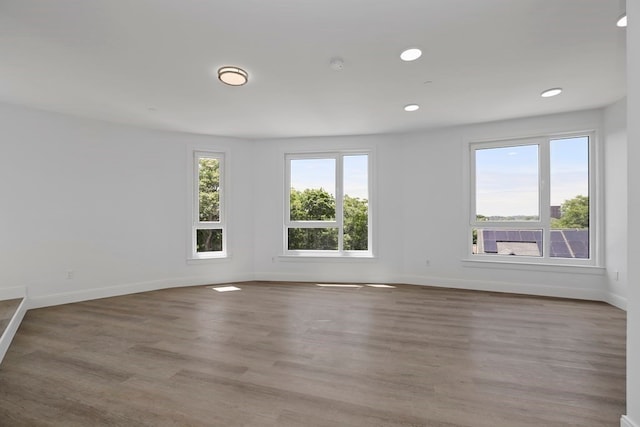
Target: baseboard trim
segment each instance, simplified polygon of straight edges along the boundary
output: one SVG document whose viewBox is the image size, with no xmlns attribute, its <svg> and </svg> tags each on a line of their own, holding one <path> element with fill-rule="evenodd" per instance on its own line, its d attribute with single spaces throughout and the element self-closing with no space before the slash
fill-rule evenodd
<svg viewBox="0 0 640 427">
<path fill-rule="evenodd" d="M 621 427 L 640 427 L 640 425 L 632 421 L 628 416 L 624 415 L 622 415 L 620 423 Z"/>
<path fill-rule="evenodd" d="M 380 278 L 375 282 L 386 283 L 394 283 L 447 288 L 530 295 L 598 301 L 605 302 L 622 309 L 626 309 L 626 300 L 616 295 L 594 289 L 580 289 L 568 287 L 546 286 L 540 285 L 493 281 L 483 281 L 464 279 L 454 279 L 442 277 L 409 275 L 404 275 L 391 278 Z M 308 275 L 296 273 L 257 273 L 254 280 L 277 281 L 308 282 L 323 280 L 333 282 L 360 282 L 367 281 L 366 277 L 354 280 L 350 278 L 341 278 L 323 279 L 315 275 Z"/>
<path fill-rule="evenodd" d="M 305 274 L 285 272 L 273 273 L 275 272 L 259 272 L 255 274 L 253 280 L 262 281 L 304 282 L 337 283 L 402 283 L 394 278 L 382 276 L 381 274 L 369 275 L 360 273 L 358 274 L 350 274 L 343 276 L 335 276 L 331 274 L 331 270 L 326 269 L 322 272 L 315 272 L 312 274 Z M 326 270 L 330 274 L 325 274 Z"/>
<path fill-rule="evenodd" d="M 245 277 L 239 277 L 229 278 L 223 277 L 215 279 L 210 277 L 189 277 L 140 282 L 86 290 L 56 293 L 43 296 L 33 296 L 29 298 L 28 309 L 32 309 L 72 303 L 131 294 L 151 291 L 170 288 L 184 287 L 254 280 L 252 274 Z"/>
<path fill-rule="evenodd" d="M 10 288 L 0 288 L 0 301 L 5 300 L 23 298 L 26 296 L 26 287 L 12 287 Z"/>
<path fill-rule="evenodd" d="M 227 283 L 237 281 L 249 281 L 254 280 L 304 282 L 322 281 L 341 282 L 358 282 L 374 280 L 365 275 L 355 276 L 348 274 L 343 277 L 325 277 L 323 273 L 304 274 L 289 272 L 258 272 L 249 274 L 224 276 L 215 278 L 202 276 L 175 278 L 132 283 L 91 289 L 53 293 L 46 295 L 37 295 L 34 291 L 29 292 L 29 309 L 44 307 L 155 290 L 177 287 Z M 605 302 L 626 311 L 627 302 L 625 297 L 598 289 L 586 289 L 494 281 L 487 281 L 416 275 L 407 275 L 383 277 L 377 275 L 374 281 L 382 283 L 403 283 L 417 285 L 521 294 L 600 301 Z M 9 288 L 0 290 L 0 299 L 7 299 L 26 296 L 25 288 Z"/>
<path fill-rule="evenodd" d="M 627 310 L 627 300 L 626 298 L 616 294 L 609 292 L 605 293 L 605 297 L 604 301 L 613 306 L 625 311 Z"/>
<path fill-rule="evenodd" d="M 25 296 L 22 300 L 0 338 L 0 365 L 4 358 L 25 314 L 27 310 L 28 302 Z"/>
<path fill-rule="evenodd" d="M 604 294 L 601 290 L 587 289 L 580 289 L 565 287 L 547 286 L 506 282 L 491 281 L 461 280 L 439 277 L 411 276 L 408 275 L 400 277 L 399 282 L 408 284 L 450 288 L 519 294 L 588 300 L 607 302 Z"/>
</svg>

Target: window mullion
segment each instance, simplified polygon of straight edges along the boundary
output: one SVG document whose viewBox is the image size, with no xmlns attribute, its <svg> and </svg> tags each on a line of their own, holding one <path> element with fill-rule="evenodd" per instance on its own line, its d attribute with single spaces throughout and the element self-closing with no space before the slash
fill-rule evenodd
<svg viewBox="0 0 640 427">
<path fill-rule="evenodd" d="M 539 195 L 540 199 L 539 203 L 540 221 L 543 231 L 543 258 L 546 259 L 550 258 L 551 241 L 550 224 L 550 140 L 546 139 L 539 144 Z"/>
<path fill-rule="evenodd" d="M 344 249 L 344 175 L 343 160 L 344 156 L 340 155 L 337 157 L 336 174 L 336 219 L 339 231 L 338 234 L 338 249 L 341 253 Z"/>
<path fill-rule="evenodd" d="M 476 188 L 477 187 L 476 180 L 476 148 L 473 146 L 471 146 L 470 151 L 470 209 L 469 222 L 471 226 L 469 232 L 477 225 L 476 198 L 477 191 Z"/>
</svg>

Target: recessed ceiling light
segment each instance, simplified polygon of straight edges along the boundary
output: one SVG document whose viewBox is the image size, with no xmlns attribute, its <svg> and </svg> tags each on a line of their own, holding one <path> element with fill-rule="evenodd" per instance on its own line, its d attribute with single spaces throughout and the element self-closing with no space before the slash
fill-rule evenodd
<svg viewBox="0 0 640 427">
<path fill-rule="evenodd" d="M 541 97 L 546 97 L 544 98 L 551 97 L 558 95 L 562 92 L 562 88 L 552 88 L 547 90 L 546 90 L 541 93 Z"/>
<path fill-rule="evenodd" d="M 248 73 L 244 70 L 238 67 L 230 66 L 221 67 L 218 71 L 218 77 L 220 81 L 228 85 L 235 86 L 240 86 L 246 84 L 248 80 Z"/>
<path fill-rule="evenodd" d="M 417 59 L 422 55 L 422 51 L 419 49 L 415 48 L 411 48 L 406 50 L 401 53 L 400 58 L 404 61 L 413 61 Z"/>
<path fill-rule="evenodd" d="M 420 107 L 419 105 L 415 104 L 409 104 L 404 107 L 404 109 L 405 111 L 410 112 L 417 111 Z"/>
<path fill-rule="evenodd" d="M 626 13 L 619 17 L 616 24 L 618 27 L 623 27 L 621 28 L 627 27 L 627 17 Z"/>
</svg>

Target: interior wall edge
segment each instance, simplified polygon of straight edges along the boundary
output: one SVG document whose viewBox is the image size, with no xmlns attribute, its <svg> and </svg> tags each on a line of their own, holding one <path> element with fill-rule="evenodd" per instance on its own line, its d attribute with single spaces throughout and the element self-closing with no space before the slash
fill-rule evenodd
<svg viewBox="0 0 640 427">
<path fill-rule="evenodd" d="M 0 337 L 0 365 L 20 325 L 23 318 L 27 311 L 28 301 L 28 297 L 23 297 L 22 301 L 16 310 L 9 323 Z"/>
</svg>

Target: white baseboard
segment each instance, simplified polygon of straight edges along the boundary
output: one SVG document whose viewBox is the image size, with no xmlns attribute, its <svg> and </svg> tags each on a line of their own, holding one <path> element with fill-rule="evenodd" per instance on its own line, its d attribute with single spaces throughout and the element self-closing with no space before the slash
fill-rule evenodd
<svg viewBox="0 0 640 427">
<path fill-rule="evenodd" d="M 632 421 L 628 416 L 624 415 L 621 417 L 621 421 L 620 423 L 621 427 L 640 427 L 640 424 L 638 424 Z"/>
<path fill-rule="evenodd" d="M 485 281 L 413 275 L 407 275 L 383 277 L 376 275 L 375 280 L 362 274 L 346 274 L 341 278 L 329 272 L 321 272 L 315 271 L 311 273 L 297 272 L 259 272 L 213 278 L 202 276 L 175 278 L 124 284 L 106 287 L 71 291 L 56 292 L 46 295 L 38 295 L 34 292 L 29 292 L 29 309 L 130 294 L 174 287 L 192 286 L 256 280 L 304 282 L 324 281 L 339 282 L 352 282 L 373 281 L 383 283 L 403 283 L 417 285 L 521 294 L 602 301 L 624 310 L 626 309 L 626 298 L 606 291 L 590 289 L 578 289 L 571 287 L 563 287 L 493 281 Z M 23 287 L 0 290 L 0 299 L 5 295 L 23 297 L 26 293 Z"/>
<path fill-rule="evenodd" d="M 606 302 L 604 293 L 600 290 L 580 289 L 565 287 L 551 286 L 493 281 L 483 281 L 464 279 L 454 279 L 438 277 L 414 276 L 407 275 L 399 277 L 399 283 L 404 283 L 418 285 L 482 291 L 511 293 L 520 294 L 589 300 Z"/>
<path fill-rule="evenodd" d="M 322 273 L 314 272 L 310 274 L 295 272 L 259 272 L 254 274 L 254 280 L 259 281 L 273 281 L 294 282 L 349 283 L 402 283 L 396 280 L 393 280 L 389 277 L 382 277 L 378 274 L 369 276 L 360 273 L 337 276 L 328 269 L 326 275 L 323 271 Z"/>
<path fill-rule="evenodd" d="M 23 298 L 22 302 L 20 303 L 13 316 L 9 323 L 0 337 L 0 363 L 1 363 L 16 333 L 25 314 L 27 310 L 27 298 Z"/>
<path fill-rule="evenodd" d="M 614 294 L 594 289 L 577 289 L 573 287 L 563 287 L 493 281 L 484 281 L 464 279 L 454 279 L 443 277 L 422 276 L 414 275 L 403 275 L 392 277 L 381 277 L 375 282 L 386 283 L 400 283 L 425 286 L 444 287 L 448 288 L 520 294 L 599 301 L 605 302 L 622 309 L 626 309 L 626 299 Z M 322 281 L 339 282 L 360 282 L 372 280 L 365 277 L 339 277 L 323 278 L 315 272 L 310 274 L 297 272 L 293 273 L 287 272 L 264 272 L 255 274 L 255 280 L 306 282 Z"/>
<path fill-rule="evenodd" d="M 31 296 L 29 299 L 28 309 L 32 309 L 97 299 L 112 297 L 169 288 L 194 286 L 244 281 L 248 281 L 253 280 L 253 275 L 246 275 L 246 277 L 236 276 L 231 280 L 225 277 L 214 279 L 210 277 L 189 277 L 159 280 L 125 284 L 99 288 L 66 292 L 55 293 L 42 296 Z"/>
<path fill-rule="evenodd" d="M 24 298 L 26 295 L 26 287 L 12 287 L 10 288 L 0 288 L 0 301 L 12 299 Z"/>
<path fill-rule="evenodd" d="M 611 305 L 625 311 L 627 310 L 627 298 L 610 292 L 606 292 L 604 302 L 606 302 Z"/>
</svg>

